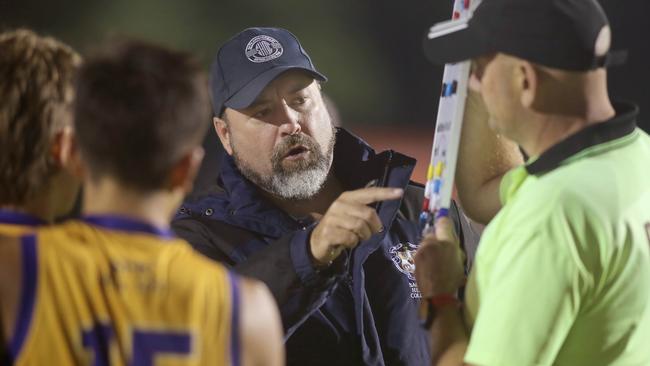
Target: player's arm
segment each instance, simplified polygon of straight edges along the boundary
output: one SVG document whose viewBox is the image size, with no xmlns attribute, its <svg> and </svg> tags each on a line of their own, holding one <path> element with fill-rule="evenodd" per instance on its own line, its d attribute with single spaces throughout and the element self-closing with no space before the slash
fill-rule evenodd
<svg viewBox="0 0 650 366">
<path fill-rule="evenodd" d="M 9 353 L 7 348 L 8 340 L 12 339 L 14 326 L 18 309 L 21 290 L 22 273 L 20 243 L 19 239 L 3 236 L 0 235 L 0 363 L 4 362 L 8 360 Z"/>
<path fill-rule="evenodd" d="M 241 329 L 242 353 L 241 357 L 243 366 L 280 366 L 285 364 L 285 353 L 283 343 L 283 332 L 279 313 L 275 302 L 266 286 L 260 282 L 241 278 L 241 314 L 240 325 Z"/>
<path fill-rule="evenodd" d="M 517 145 L 513 142 L 496 134 L 488 125 L 488 114 L 481 96 L 476 92 L 469 90 L 466 104 L 455 180 L 459 199 L 462 206 L 469 217 L 479 223 L 486 224 L 494 217 L 501 207 L 499 196 L 499 187 L 501 179 L 506 172 L 515 167 L 523 164 L 523 158 Z"/>
</svg>

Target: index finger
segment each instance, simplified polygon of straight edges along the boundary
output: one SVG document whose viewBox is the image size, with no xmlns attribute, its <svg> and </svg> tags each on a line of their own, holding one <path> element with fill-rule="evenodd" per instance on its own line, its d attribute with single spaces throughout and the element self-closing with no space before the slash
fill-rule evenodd
<svg viewBox="0 0 650 366">
<path fill-rule="evenodd" d="M 347 200 L 366 205 L 376 202 L 387 200 L 392 200 L 400 198 L 403 194 L 403 190 L 399 188 L 373 187 L 368 188 L 364 188 L 353 191 L 345 192 L 345 199 Z"/>
</svg>

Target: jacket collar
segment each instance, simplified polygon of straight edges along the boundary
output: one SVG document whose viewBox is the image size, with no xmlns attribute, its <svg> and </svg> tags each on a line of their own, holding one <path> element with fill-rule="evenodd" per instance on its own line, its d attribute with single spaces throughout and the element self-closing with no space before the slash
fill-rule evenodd
<svg viewBox="0 0 650 366">
<path fill-rule="evenodd" d="M 587 149 L 622 137 L 633 133 L 636 127 L 636 119 L 639 113 L 639 109 L 636 105 L 629 103 L 615 103 L 614 107 L 616 111 L 616 115 L 610 120 L 592 125 L 570 136 L 547 150 L 539 156 L 540 157 L 525 167 L 529 175 L 541 175 L 558 167 L 565 160 Z"/>
</svg>

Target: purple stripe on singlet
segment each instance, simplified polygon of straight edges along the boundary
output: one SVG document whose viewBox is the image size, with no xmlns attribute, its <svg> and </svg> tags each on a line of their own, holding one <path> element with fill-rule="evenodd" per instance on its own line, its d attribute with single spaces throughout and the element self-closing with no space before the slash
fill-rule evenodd
<svg viewBox="0 0 650 366">
<path fill-rule="evenodd" d="M 17 212 L 5 210 L 0 210 L 0 223 L 19 225 L 33 226 L 37 226 L 46 224 L 46 222 L 40 219 L 35 217 L 28 214 Z"/>
<path fill-rule="evenodd" d="M 21 350 L 29 330 L 33 313 L 36 293 L 38 264 L 36 244 L 36 235 L 26 235 L 21 238 L 22 264 L 22 288 L 18 313 L 14 330 L 14 334 L 10 344 L 10 353 L 15 362 Z"/>
</svg>

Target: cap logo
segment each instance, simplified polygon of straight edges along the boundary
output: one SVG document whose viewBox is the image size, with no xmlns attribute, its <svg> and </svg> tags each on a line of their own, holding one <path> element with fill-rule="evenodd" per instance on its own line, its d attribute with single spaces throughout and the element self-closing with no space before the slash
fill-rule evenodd
<svg viewBox="0 0 650 366">
<path fill-rule="evenodd" d="M 272 37 L 265 35 L 260 35 L 251 39 L 246 46 L 245 53 L 248 60 L 255 63 L 263 63 L 280 57 L 283 53 L 283 47 L 281 43 Z"/>
</svg>

